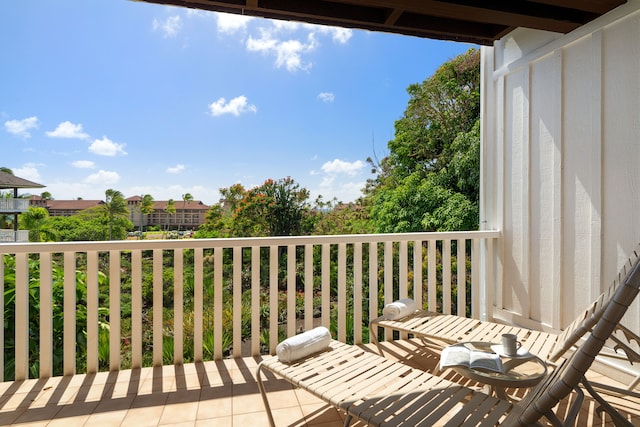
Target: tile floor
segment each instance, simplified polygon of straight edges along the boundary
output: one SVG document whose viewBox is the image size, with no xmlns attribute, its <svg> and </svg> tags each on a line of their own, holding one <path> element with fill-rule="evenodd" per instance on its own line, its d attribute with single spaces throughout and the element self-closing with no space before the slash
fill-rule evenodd
<svg viewBox="0 0 640 427">
<path fill-rule="evenodd" d="M 0 425 L 69 427 L 84 426 L 133 426 L 137 427 L 168 426 L 214 426 L 218 427 L 245 426 L 267 426 L 268 421 L 255 379 L 255 370 L 259 359 L 244 358 L 179 366 L 172 366 L 68 377 L 0 383 Z M 303 391 L 294 389 L 286 382 L 269 377 L 266 383 L 270 401 L 277 426 L 303 426 L 326 427 L 343 426 L 344 415 Z M 386 356 L 404 358 L 409 364 L 431 370 L 436 359 L 413 341 L 398 341 L 386 346 Z M 621 412 L 635 425 L 640 425 L 640 395 L 629 397 L 606 396 L 608 401 L 620 408 Z M 594 401 L 586 398 L 577 422 L 577 426 L 612 426 L 610 419 L 601 420 L 596 413 Z M 452 379 L 465 382 L 450 370 L 447 375 Z M 606 383 L 607 379 L 594 375 L 594 380 Z M 563 411 L 566 406 L 561 403 L 559 411 Z"/>
</svg>

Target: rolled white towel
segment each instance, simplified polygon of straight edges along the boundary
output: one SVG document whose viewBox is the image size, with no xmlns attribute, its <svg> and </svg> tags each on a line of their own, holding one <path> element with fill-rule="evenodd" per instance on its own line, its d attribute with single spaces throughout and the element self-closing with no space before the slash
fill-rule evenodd
<svg viewBox="0 0 640 427">
<path fill-rule="evenodd" d="M 391 320 L 395 320 L 409 315 L 414 313 L 418 308 L 417 303 L 412 299 L 407 298 L 398 300 L 386 305 L 383 309 L 383 314 L 387 319 Z"/>
<path fill-rule="evenodd" d="M 325 327 L 320 326 L 306 332 L 287 338 L 276 346 L 276 353 L 280 361 L 285 363 L 289 363 L 305 357 L 309 355 L 327 349 L 331 341 L 331 336 L 329 330 Z"/>
</svg>

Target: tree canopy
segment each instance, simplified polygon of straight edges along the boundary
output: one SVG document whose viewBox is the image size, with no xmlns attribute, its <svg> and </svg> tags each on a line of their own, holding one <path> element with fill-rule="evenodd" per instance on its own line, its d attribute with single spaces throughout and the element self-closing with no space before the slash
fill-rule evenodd
<svg viewBox="0 0 640 427">
<path fill-rule="evenodd" d="M 447 62 L 421 84 L 413 84 L 407 89 L 410 99 L 403 115 L 395 124 L 395 138 L 387 144 L 391 153 L 376 168 L 377 177 L 367 184 L 367 195 L 372 201 L 371 215 L 378 232 L 445 231 L 478 229 L 480 124 L 480 79 L 479 52 L 473 48 L 469 51 Z"/>
</svg>

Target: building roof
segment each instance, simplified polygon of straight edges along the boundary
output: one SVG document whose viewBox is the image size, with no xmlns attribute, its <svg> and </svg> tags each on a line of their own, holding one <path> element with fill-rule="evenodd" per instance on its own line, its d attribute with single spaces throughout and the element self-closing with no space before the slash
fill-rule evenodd
<svg viewBox="0 0 640 427">
<path fill-rule="evenodd" d="M 183 200 L 175 200 L 174 204 L 176 211 L 189 210 L 207 210 L 211 207 L 198 200 L 193 200 L 183 205 Z M 154 201 L 154 207 L 153 205 L 154 210 L 165 210 L 168 201 Z"/>
<path fill-rule="evenodd" d="M 46 186 L 33 182 L 13 175 L 4 171 L 0 171 L 0 189 L 17 188 L 42 188 Z"/>
<path fill-rule="evenodd" d="M 513 0 L 509 1 L 435 0 L 148 0 L 138 0 L 145 2 L 186 7 L 190 8 L 304 22 L 403 34 L 428 38 L 449 40 L 489 45 L 514 29 L 520 27 L 563 33 L 567 33 L 587 23 L 626 2 L 626 0 Z"/>
<path fill-rule="evenodd" d="M 103 200 L 47 200 L 47 208 L 51 210 L 82 210 L 90 208 L 104 204 Z"/>
</svg>

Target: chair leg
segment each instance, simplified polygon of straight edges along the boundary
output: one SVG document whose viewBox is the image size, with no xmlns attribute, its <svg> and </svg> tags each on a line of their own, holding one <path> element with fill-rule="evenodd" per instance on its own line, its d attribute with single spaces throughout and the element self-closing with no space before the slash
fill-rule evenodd
<svg viewBox="0 0 640 427">
<path fill-rule="evenodd" d="M 262 373 L 262 367 L 263 363 L 261 361 L 257 367 L 256 375 L 257 379 L 258 386 L 267 414 L 269 421 L 270 427 L 275 427 L 275 424 L 271 410 L 266 394 L 265 386 L 264 386 L 261 373 Z"/>
<path fill-rule="evenodd" d="M 583 379 L 582 384 L 588 392 L 600 405 L 596 410 L 600 414 L 603 412 L 607 412 L 611 417 L 613 422 L 616 427 L 633 427 L 633 424 L 626 419 L 611 405 L 601 396 L 600 396 L 589 382 L 585 379 Z"/>
</svg>

